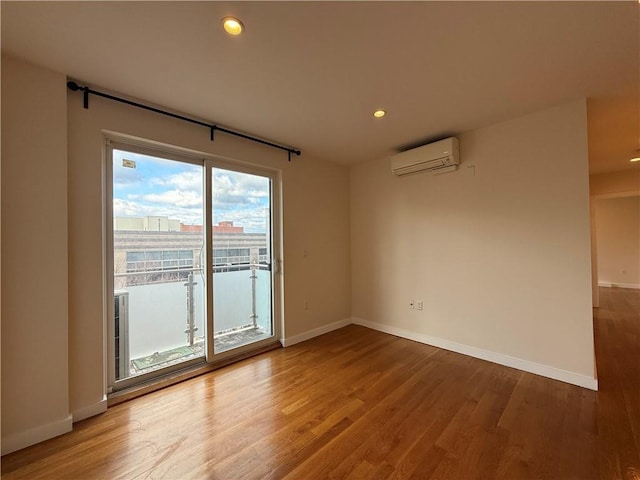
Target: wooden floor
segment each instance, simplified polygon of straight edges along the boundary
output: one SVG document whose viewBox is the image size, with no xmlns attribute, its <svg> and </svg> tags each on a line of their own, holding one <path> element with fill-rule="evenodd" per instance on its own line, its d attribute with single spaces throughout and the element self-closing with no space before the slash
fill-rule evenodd
<svg viewBox="0 0 640 480">
<path fill-rule="evenodd" d="M 603 289 L 595 324 L 600 391 L 595 392 L 355 326 L 350 326 L 288 349 L 277 350 L 109 409 L 105 414 L 76 424 L 73 432 L 2 458 L 2 479 L 130 479 L 153 478 L 180 479 L 387 479 L 395 478 L 484 479 L 592 479 L 640 479 L 640 290 Z"/>
</svg>

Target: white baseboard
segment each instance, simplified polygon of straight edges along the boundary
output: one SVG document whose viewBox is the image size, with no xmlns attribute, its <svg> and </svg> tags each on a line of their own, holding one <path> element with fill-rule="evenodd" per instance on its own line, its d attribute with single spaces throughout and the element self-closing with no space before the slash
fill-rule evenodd
<svg viewBox="0 0 640 480">
<path fill-rule="evenodd" d="M 291 337 L 287 337 L 280 340 L 283 347 L 288 347 L 296 344 L 344 327 L 352 323 L 351 319 L 346 319 L 338 321 L 302 333 Z"/>
<path fill-rule="evenodd" d="M 393 335 L 466 355 L 524 371 L 596 391 L 598 387 L 597 379 L 584 375 L 514 357 L 451 341 L 421 334 L 407 330 L 378 323 L 358 318 L 352 318 L 352 323 Z"/>
<path fill-rule="evenodd" d="M 72 416 L 68 415 L 66 418 L 44 425 L 40 426 L 21 432 L 2 437 L 2 443 L 1 454 L 3 455 L 14 452 L 21 449 L 63 434 L 72 431 Z"/>
<path fill-rule="evenodd" d="M 598 286 L 608 288 L 621 288 L 636 289 L 640 289 L 640 284 L 617 283 L 608 282 L 598 282 Z"/>
<path fill-rule="evenodd" d="M 105 394 L 102 400 L 98 402 L 78 409 L 72 412 L 73 421 L 74 423 L 96 415 L 103 413 L 107 410 L 107 398 Z"/>
</svg>

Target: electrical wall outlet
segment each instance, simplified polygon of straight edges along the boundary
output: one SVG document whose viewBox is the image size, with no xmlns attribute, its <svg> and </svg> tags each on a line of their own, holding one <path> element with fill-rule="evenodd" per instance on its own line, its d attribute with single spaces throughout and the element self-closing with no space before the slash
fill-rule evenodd
<svg viewBox="0 0 640 480">
<path fill-rule="evenodd" d="M 423 301 L 420 300 L 416 302 L 416 306 L 417 310 L 423 310 Z"/>
</svg>

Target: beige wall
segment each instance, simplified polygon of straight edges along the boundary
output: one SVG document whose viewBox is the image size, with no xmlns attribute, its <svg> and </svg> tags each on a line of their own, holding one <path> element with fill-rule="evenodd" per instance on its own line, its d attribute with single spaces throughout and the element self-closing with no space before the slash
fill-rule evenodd
<svg viewBox="0 0 640 480">
<path fill-rule="evenodd" d="M 594 369 L 590 275 L 590 238 L 585 101 L 580 101 L 460 135 L 461 165 L 458 172 L 436 176 L 424 174 L 396 178 L 390 173 L 388 158 L 357 165 L 351 170 L 352 316 L 388 331 L 397 331 L 500 361 L 517 365 L 561 379 L 566 374 L 577 382 L 593 386 Z M 423 300 L 424 311 L 409 309 L 410 300 Z"/>
<path fill-rule="evenodd" d="M 640 288 L 640 196 L 631 196 L 627 197 L 596 199 L 596 220 L 598 255 L 598 278 L 601 285 L 612 285 L 633 288 Z"/>
<path fill-rule="evenodd" d="M 104 289 L 103 254 L 104 222 L 102 218 L 103 193 L 102 130 L 109 130 L 282 170 L 283 185 L 284 307 L 285 328 L 284 335 L 287 339 L 350 317 L 349 211 L 349 177 L 348 168 L 302 156 L 288 162 L 286 153 L 217 133 L 215 142 L 209 142 L 209 130 L 91 96 L 89 110 L 82 109 L 82 95 L 73 93 L 68 96 L 69 165 L 69 283 L 71 292 L 83 292 L 70 297 L 70 392 L 72 412 L 89 411 L 103 400 L 105 384 L 103 376 L 104 371 L 103 294 Z M 306 299 L 310 309 L 303 309 Z"/>
<path fill-rule="evenodd" d="M 4 56 L 2 62 L 2 257 L 2 452 L 6 453 L 70 429 L 68 385 L 67 228 L 67 171 L 66 78 L 62 75 Z"/>
<path fill-rule="evenodd" d="M 597 233 L 596 202 L 603 198 L 612 198 L 636 195 L 640 195 L 640 167 L 636 167 L 628 170 L 594 175 L 590 176 L 589 181 L 590 185 L 591 205 L 592 253 L 592 280 L 593 302 L 593 307 L 599 307 L 599 302 L 598 256 Z"/>
</svg>

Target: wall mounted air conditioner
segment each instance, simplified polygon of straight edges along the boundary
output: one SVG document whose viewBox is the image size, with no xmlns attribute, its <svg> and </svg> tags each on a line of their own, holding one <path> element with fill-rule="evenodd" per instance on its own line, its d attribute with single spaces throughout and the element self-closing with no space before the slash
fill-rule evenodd
<svg viewBox="0 0 640 480">
<path fill-rule="evenodd" d="M 400 176 L 425 171 L 430 171 L 436 174 L 455 170 L 460 163 L 458 139 L 453 137 L 442 140 L 399 153 L 391 157 L 391 170 L 393 174 Z"/>
<path fill-rule="evenodd" d="M 120 380 L 129 377 L 130 373 L 129 342 L 129 293 L 122 291 L 116 291 L 114 297 L 115 302 L 114 307 L 114 323 L 113 327 L 114 341 L 114 371 L 116 380 Z"/>
</svg>

